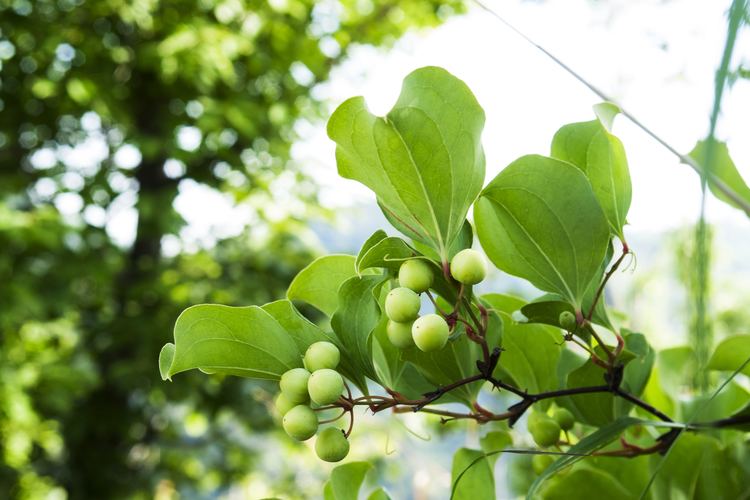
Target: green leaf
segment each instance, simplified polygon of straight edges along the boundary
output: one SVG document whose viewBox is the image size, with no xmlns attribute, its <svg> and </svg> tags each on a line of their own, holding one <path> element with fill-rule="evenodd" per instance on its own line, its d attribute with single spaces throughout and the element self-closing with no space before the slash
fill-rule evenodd
<svg viewBox="0 0 750 500">
<path fill-rule="evenodd" d="M 301 355 L 294 340 L 272 316 L 259 307 L 232 307 L 220 305 L 205 304 L 188 308 L 178 317 L 174 330 L 175 345 L 167 344 L 161 351 L 159 362 L 162 379 L 170 379 L 174 374 L 197 368 L 210 373 L 219 373 L 259 379 L 278 379 L 285 371 L 302 365 Z"/>
<path fill-rule="evenodd" d="M 531 393 L 554 390 L 558 388 L 558 380 L 554 369 L 557 365 L 561 354 L 563 339 L 559 330 L 539 324 L 522 324 L 516 323 L 510 318 L 510 314 L 523 306 L 524 301 L 508 295 L 494 294 L 482 295 L 481 299 L 500 314 L 503 321 L 503 350 L 498 367 L 510 376 L 521 390 L 526 390 Z"/>
<path fill-rule="evenodd" d="M 655 360 L 655 352 L 648 343 L 645 336 L 639 333 L 633 333 L 624 329 L 621 332 L 625 340 L 625 350 L 635 355 L 634 359 L 627 362 L 624 371 L 623 380 L 621 386 L 624 390 L 638 397 L 643 393 L 651 373 Z M 625 415 L 631 409 L 632 405 L 621 398 L 615 398 L 615 416 Z"/>
<path fill-rule="evenodd" d="M 536 479 L 527 493 L 527 499 L 532 500 L 540 487 L 546 480 L 565 468 L 575 463 L 583 458 L 583 455 L 587 455 L 607 445 L 619 437 L 625 429 L 633 425 L 644 422 L 642 420 L 629 417 L 625 417 L 610 423 L 582 439 L 568 450 L 571 455 L 561 457 L 551 465 Z"/>
<path fill-rule="evenodd" d="M 726 143 L 714 140 L 710 149 L 711 159 L 711 167 L 710 174 L 707 179 L 709 188 L 716 197 L 729 205 L 747 212 L 745 208 L 716 187 L 717 179 L 731 189 L 739 199 L 750 205 L 750 188 L 742 177 L 730 156 Z M 700 166 L 706 163 L 709 143 L 707 139 L 699 142 L 689 154 Z"/>
<path fill-rule="evenodd" d="M 367 497 L 367 500 L 390 500 L 390 497 L 383 488 L 379 488 L 375 490 Z"/>
<path fill-rule="evenodd" d="M 718 345 L 708 363 L 708 369 L 724 371 L 733 371 L 745 363 L 750 356 L 750 335 L 736 335 L 727 338 Z M 750 376 L 750 365 L 746 365 L 741 372 L 745 375 Z"/>
<path fill-rule="evenodd" d="M 299 272 L 290 285 L 286 295 L 289 300 L 301 300 L 315 307 L 330 317 L 334 314 L 338 306 L 339 288 L 343 282 L 355 275 L 355 257 L 348 255 L 329 255 L 318 258 Z"/>
<path fill-rule="evenodd" d="M 452 468 L 452 485 L 451 500 L 495 500 L 495 483 L 493 469 L 484 452 L 466 448 L 461 448 L 454 454 Z"/>
<path fill-rule="evenodd" d="M 402 239 L 398 237 L 386 237 L 375 243 L 366 250 L 364 254 L 362 252 L 357 256 L 356 267 L 356 271 L 359 273 L 366 269 L 375 267 L 392 269 L 397 271 L 403 262 L 418 255 L 417 251 L 411 247 Z"/>
<path fill-rule="evenodd" d="M 384 212 L 397 229 L 435 249 L 443 260 L 447 260 L 449 247 L 460 231 L 469 208 L 481 189 L 484 179 L 484 153 L 480 142 L 484 121 L 484 113 L 469 89 L 463 82 L 441 68 L 425 67 L 415 71 L 406 77 L 398 101 L 386 117 L 376 117 L 367 110 L 362 96 L 349 99 L 340 105 L 328 121 L 328 136 L 337 143 L 336 154 L 339 174 L 346 178 L 357 180 L 374 191 Z"/>
<path fill-rule="evenodd" d="M 574 313 L 576 309 L 559 295 L 555 294 L 545 294 L 522 306 L 520 310 L 527 319 L 529 323 L 541 323 L 560 328 L 559 317 L 561 313 L 566 311 Z"/>
<path fill-rule="evenodd" d="M 665 391 L 669 394 L 679 394 L 685 387 L 689 387 L 698 369 L 698 364 L 697 357 L 694 350 L 691 346 L 678 346 L 661 350 L 657 354 L 657 365 L 659 370 L 660 382 Z"/>
<path fill-rule="evenodd" d="M 557 293 L 580 308 L 583 296 L 591 281 L 597 276 L 606 252 L 609 240 L 609 232 L 606 219 L 591 189 L 589 182 L 580 170 L 568 163 L 536 155 L 529 155 L 516 160 L 507 167 L 485 188 L 475 206 L 475 217 L 478 236 L 488 256 L 498 268 L 513 275 L 526 279 L 542 290 Z"/>
<path fill-rule="evenodd" d="M 551 156 L 571 163 L 581 169 L 590 181 L 593 191 L 606 216 L 612 231 L 624 241 L 623 229 L 632 198 L 632 187 L 624 148 L 619 139 L 610 133 L 612 120 L 619 110 L 616 106 L 606 103 L 595 108 L 599 119 L 587 122 L 574 123 L 563 126 L 553 137 Z"/>
<path fill-rule="evenodd" d="M 357 500 L 361 486 L 367 473 L 372 469 L 373 465 L 368 462 L 351 462 L 335 467 L 332 471 L 329 479 L 324 486 L 324 500 Z"/>
<path fill-rule="evenodd" d="M 160 373 L 162 380 L 166 380 L 171 379 L 169 372 L 174 358 L 175 349 L 175 345 L 172 343 L 166 343 L 162 348 L 159 355 L 159 367 Z"/>
<path fill-rule="evenodd" d="M 340 366 L 336 369 L 343 375 L 350 380 L 364 393 L 366 392 L 366 381 L 362 373 L 354 366 L 348 349 L 335 334 L 325 331 L 302 316 L 289 300 L 279 300 L 261 306 L 264 310 L 273 316 L 295 342 L 300 353 L 304 353 L 311 344 L 320 341 L 326 341 L 335 344 L 341 352 Z"/>
<path fill-rule="evenodd" d="M 381 319 L 381 310 L 378 303 L 378 299 L 381 288 L 388 278 L 384 275 L 352 276 L 342 284 L 339 290 L 338 308 L 331 319 L 331 325 L 337 336 L 349 352 L 354 368 L 367 377 L 377 381 L 371 354 L 371 335 Z"/>
<path fill-rule="evenodd" d="M 683 432 L 672 445 L 672 452 L 665 458 L 659 474 L 651 489 L 656 498 L 686 498 L 704 500 L 742 498 L 743 489 L 746 495 L 747 484 L 742 485 L 742 472 L 720 441 L 710 436 Z M 659 455 L 652 457 L 652 464 L 661 459 Z"/>
<path fill-rule="evenodd" d="M 498 450 L 502 450 L 513 444 L 513 440 L 511 434 L 506 430 L 500 430 L 498 431 L 491 431 L 481 438 L 480 439 L 480 445 L 482 450 L 485 454 L 492 468 L 499 457 L 500 459 L 500 453 L 492 453 Z"/>
<path fill-rule="evenodd" d="M 540 496 L 544 500 L 567 500 L 577 498 L 600 498 L 605 491 L 607 500 L 632 500 L 634 495 L 610 474 L 604 471 L 592 468 L 580 468 L 572 471 L 557 480 L 550 480 Z"/>
<path fill-rule="evenodd" d="M 355 263 L 355 269 L 358 270 L 360 266 L 359 267 L 359 262 L 362 256 L 366 254 L 369 249 L 382 240 L 388 237 L 385 231 L 378 229 L 364 242 L 356 258 Z"/>
</svg>

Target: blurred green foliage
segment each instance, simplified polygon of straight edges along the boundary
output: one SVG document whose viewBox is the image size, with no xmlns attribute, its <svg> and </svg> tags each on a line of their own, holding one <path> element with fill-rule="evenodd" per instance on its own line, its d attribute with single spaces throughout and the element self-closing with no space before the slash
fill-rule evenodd
<svg viewBox="0 0 750 500">
<path fill-rule="evenodd" d="M 323 1 L 178 0 L 174 1 L 0 0 L 0 387 L 0 490 L 18 498 L 42 498 L 54 493 L 72 498 L 168 497 L 174 490 L 188 498 L 219 494 L 260 460 L 250 434 L 270 429 L 266 386 L 237 379 L 220 380 L 190 373 L 175 385 L 161 383 L 155 361 L 179 311 L 201 301 L 235 304 L 263 303 L 280 296 L 291 278 L 315 252 L 303 224 L 315 198 L 315 186 L 288 159 L 297 119 L 318 119 L 322 107 L 314 90 L 357 43 L 388 45 L 411 26 L 428 26 L 461 9 L 460 2 L 435 0 Z M 172 207 L 181 182 L 187 179 L 227 192 L 235 202 L 252 207 L 253 223 L 238 237 L 220 241 L 211 249 L 163 255 L 165 239 L 177 241 L 185 224 Z M 106 225 L 124 207 L 138 215 L 133 243 L 114 240 Z M 266 209 L 280 203 L 272 181 L 286 175 L 293 190 L 282 194 L 301 208 L 282 217 L 269 216 Z"/>
</svg>

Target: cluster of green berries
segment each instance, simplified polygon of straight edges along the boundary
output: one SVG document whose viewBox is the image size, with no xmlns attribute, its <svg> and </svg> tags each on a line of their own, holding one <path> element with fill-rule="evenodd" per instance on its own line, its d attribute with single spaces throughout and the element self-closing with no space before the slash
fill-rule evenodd
<svg viewBox="0 0 750 500">
<path fill-rule="evenodd" d="M 531 413 L 528 418 L 528 429 L 532 436 L 536 444 L 540 447 L 545 448 L 559 444 L 561 431 L 568 431 L 574 427 L 575 419 L 572 413 L 566 409 L 562 408 L 557 408 L 553 411 L 551 416 L 544 412 L 535 411 Z M 540 474 L 554 461 L 554 457 L 547 455 L 535 455 L 532 459 L 532 466 L 536 474 Z"/>
<path fill-rule="evenodd" d="M 318 418 L 311 405 L 319 407 L 331 404 L 337 401 L 344 391 L 344 379 L 335 369 L 340 362 L 340 353 L 337 347 L 329 342 L 321 341 L 310 345 L 303 358 L 305 368 L 296 368 L 289 370 L 282 375 L 280 382 L 281 391 L 276 400 L 276 408 L 282 416 L 282 426 L 289 436 L 300 441 L 308 440 L 318 432 Z M 342 430 L 329 426 L 318 433 L 315 448 L 317 454 L 323 461 L 336 462 L 341 460 L 349 453 L 349 443 Z"/>
<path fill-rule="evenodd" d="M 399 287 L 389 291 L 385 301 L 385 313 L 389 319 L 386 329 L 387 335 L 392 344 L 400 348 L 407 348 L 415 345 L 424 352 L 430 352 L 442 349 L 447 343 L 450 332 L 449 325 L 443 317 L 437 314 L 419 315 L 421 305 L 420 294 L 430 289 L 435 278 L 431 266 L 421 259 L 411 259 L 401 265 L 398 275 Z M 465 249 L 456 254 L 450 264 L 451 273 L 456 280 L 465 285 L 473 285 L 482 281 L 487 273 L 487 265 L 480 253 L 470 249 Z"/>
</svg>

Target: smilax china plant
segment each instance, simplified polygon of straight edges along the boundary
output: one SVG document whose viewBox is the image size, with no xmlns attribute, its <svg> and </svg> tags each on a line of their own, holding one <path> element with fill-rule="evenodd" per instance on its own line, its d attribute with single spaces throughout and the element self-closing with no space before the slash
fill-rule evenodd
<svg viewBox="0 0 750 500">
<path fill-rule="evenodd" d="M 175 324 L 174 342 L 164 346 L 158 363 L 164 380 L 188 369 L 262 379 L 281 380 L 276 406 L 285 431 L 295 440 L 315 439 L 315 451 L 322 460 L 336 462 L 346 457 L 358 407 L 374 412 L 422 412 L 441 416 L 444 423 L 466 418 L 485 425 L 481 450 L 462 448 L 454 455 L 452 496 L 459 498 L 494 498 L 493 462 L 501 452 L 517 452 L 526 435 L 510 432 L 522 417 L 537 448 L 521 450 L 532 455 L 533 483 L 527 486 L 528 497 L 575 498 L 673 498 L 676 491 L 686 498 L 739 498 L 750 484 L 747 447 L 743 443 L 750 420 L 747 387 L 730 380 L 718 414 L 710 400 L 679 401 L 655 368 L 659 358 L 643 334 L 630 331 L 621 317 L 610 314 L 603 298 L 606 283 L 631 252 L 623 230 L 631 200 L 631 183 L 623 144 L 610 131 L 618 108 L 606 103 L 595 106 L 595 120 L 565 125 L 553 136 L 550 156 L 529 155 L 518 158 L 485 185 L 485 158 L 480 138 L 486 117 L 467 85 L 443 69 L 426 66 L 407 76 L 396 104 L 384 118 L 370 114 L 361 96 L 347 100 L 330 117 L 327 133 L 335 143 L 339 174 L 368 186 L 376 195 L 380 208 L 402 237 L 376 231 L 355 255 L 328 255 L 315 260 L 292 281 L 285 299 L 259 306 L 196 305 L 184 311 Z M 489 273 L 485 256 L 474 248 L 476 238 L 494 267 L 526 280 L 545 293 L 531 301 L 497 293 L 477 294 L 474 289 Z M 735 353 L 750 350 L 750 336 L 728 338 L 736 347 L 719 346 L 708 368 L 731 371 L 740 368 Z M 477 402 L 481 389 L 502 394 L 510 404 L 493 411 Z M 311 304 L 328 318 L 319 325 L 299 313 L 297 303 Z M 466 219 L 473 207 L 473 227 Z"/>
</svg>

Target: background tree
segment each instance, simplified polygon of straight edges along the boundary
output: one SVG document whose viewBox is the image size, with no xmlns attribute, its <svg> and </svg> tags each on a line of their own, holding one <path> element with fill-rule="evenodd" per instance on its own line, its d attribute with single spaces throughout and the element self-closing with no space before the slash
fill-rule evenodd
<svg viewBox="0 0 750 500">
<path fill-rule="evenodd" d="M 18 0 L 0 3 L 0 235 L 0 269 L 2 309 L 0 351 L 0 489 L 21 497 L 35 497 L 60 486 L 73 498 L 149 496 L 157 483 L 161 491 L 175 486 L 185 493 L 219 489 L 251 467 L 254 455 L 237 433 L 262 430 L 270 423 L 256 385 L 235 380 L 220 384 L 200 376 L 190 376 L 191 383 L 164 387 L 153 364 L 179 310 L 196 302 L 261 303 L 277 297 L 300 266 L 309 260 L 309 247 L 300 236 L 299 213 L 272 223 L 263 209 L 274 196 L 270 182 L 281 173 L 295 177 L 293 198 L 306 202 L 314 198 L 314 185 L 287 160 L 297 118 L 316 118 L 321 105 L 311 92 L 356 43 L 389 44 L 411 26 L 430 26 L 460 7 L 460 3 L 431 0 L 356 2 L 206 0 L 81 2 Z M 270 236 L 260 240 L 256 231 L 219 243 L 215 249 L 165 258 L 161 247 L 166 236 L 178 236 L 184 223 L 172 208 L 180 183 L 188 179 L 231 193 L 235 202 L 255 207 L 254 228 L 268 227 Z M 133 206 L 138 221 L 131 245 L 114 240 L 106 224 L 122 206 Z M 185 434 L 185 429 L 210 430 Z"/>
</svg>

